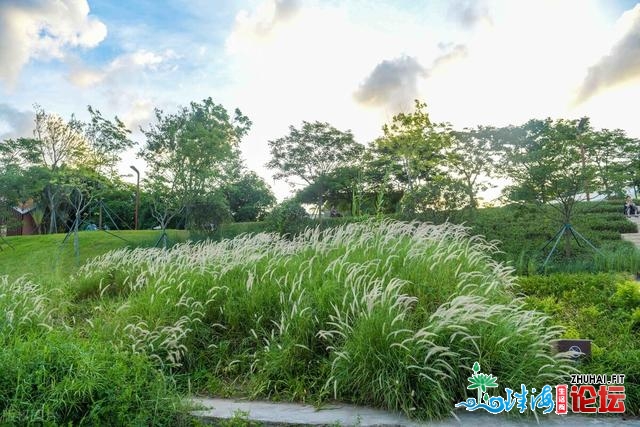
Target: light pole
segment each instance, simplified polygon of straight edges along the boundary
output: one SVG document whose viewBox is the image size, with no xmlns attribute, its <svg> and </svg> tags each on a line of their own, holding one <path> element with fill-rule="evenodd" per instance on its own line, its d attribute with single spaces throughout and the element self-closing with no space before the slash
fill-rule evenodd
<svg viewBox="0 0 640 427">
<path fill-rule="evenodd" d="M 136 193 L 135 211 L 134 220 L 135 224 L 134 229 L 138 231 L 138 217 L 139 213 L 140 195 L 140 175 L 139 170 L 133 165 L 129 167 L 135 172 L 137 176 Z"/>
</svg>

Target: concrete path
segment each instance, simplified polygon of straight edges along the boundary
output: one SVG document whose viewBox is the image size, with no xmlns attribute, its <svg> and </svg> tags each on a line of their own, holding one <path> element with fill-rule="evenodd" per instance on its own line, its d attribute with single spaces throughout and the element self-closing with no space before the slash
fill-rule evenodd
<svg viewBox="0 0 640 427">
<path fill-rule="evenodd" d="M 356 426 L 364 427 L 373 426 L 381 427 L 386 426 L 404 427 L 431 426 L 442 427 L 465 426 L 492 427 L 551 425 L 579 427 L 586 426 L 612 427 L 617 426 L 629 426 L 640 427 L 640 419 L 627 420 L 621 417 L 590 417 L 579 415 L 558 416 L 554 414 L 545 415 L 539 414 L 539 423 L 532 417 L 527 418 L 483 413 L 472 413 L 464 411 L 456 411 L 454 416 L 446 420 L 429 423 L 419 423 L 411 421 L 403 415 L 371 408 L 340 404 L 328 405 L 318 409 L 310 405 L 208 398 L 192 398 L 192 402 L 203 409 L 191 412 L 203 422 L 214 424 L 218 421 L 232 418 L 241 413 L 249 420 L 263 425 L 280 426 Z"/>
<path fill-rule="evenodd" d="M 622 233 L 621 236 L 623 240 L 627 240 L 635 244 L 636 246 L 640 248 L 640 233 Z M 628 219 L 629 220 L 637 224 L 640 231 L 640 217 L 627 217 Z"/>
</svg>

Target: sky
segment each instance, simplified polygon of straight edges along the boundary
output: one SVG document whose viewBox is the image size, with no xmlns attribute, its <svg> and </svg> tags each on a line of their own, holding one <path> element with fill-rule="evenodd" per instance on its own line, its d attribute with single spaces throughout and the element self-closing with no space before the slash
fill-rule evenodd
<svg viewBox="0 0 640 427">
<path fill-rule="evenodd" d="M 328 122 L 339 129 L 352 131 L 359 143 L 367 144 L 381 134 L 381 126 L 399 112 L 409 110 L 415 98 L 426 102 L 432 119 L 451 123 L 455 127 L 519 125 L 533 118 L 577 118 L 588 115 L 596 128 L 623 128 L 629 136 L 640 137 L 640 1 L 622 0 L 350 0 L 171 0 L 0 0 L 0 140 L 32 134 L 34 102 L 68 119 L 73 112 L 81 119 L 88 119 L 87 104 L 97 108 L 107 117 L 119 116 L 133 131 L 139 144 L 144 140 L 140 129 L 152 124 L 154 107 L 169 112 L 209 97 L 229 110 L 239 108 L 254 124 L 240 145 L 246 166 L 265 178 L 280 200 L 291 192 L 286 182 L 272 180 L 273 172 L 263 166 L 269 161 L 268 141 L 287 135 L 290 125 L 299 127 L 303 120 Z M 124 175 L 133 164 L 144 172 L 144 163 L 130 151 L 120 167 Z"/>
</svg>

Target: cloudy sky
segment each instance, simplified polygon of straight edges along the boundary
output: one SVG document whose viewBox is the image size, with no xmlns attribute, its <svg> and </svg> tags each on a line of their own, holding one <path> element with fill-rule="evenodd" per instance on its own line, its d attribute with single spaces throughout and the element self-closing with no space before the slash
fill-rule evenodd
<svg viewBox="0 0 640 427">
<path fill-rule="evenodd" d="M 286 183 L 274 182 L 264 165 L 269 159 L 267 141 L 287 134 L 289 124 L 297 126 L 303 121 L 326 120 L 342 130 L 351 129 L 360 143 L 367 143 L 380 134 L 381 126 L 397 112 L 409 108 L 416 97 L 426 102 L 432 118 L 459 126 L 519 124 L 531 118 L 591 116 L 593 126 L 625 129 L 630 136 L 640 137 L 640 1 L 634 0 L 378 0 L 209 0 L 131 0 L 0 0 L 0 138 L 31 135 L 34 102 L 65 117 L 73 113 L 84 119 L 89 103 L 109 116 L 118 115 L 134 130 L 149 123 L 154 106 L 171 112 L 181 105 L 211 97 L 229 109 L 240 108 L 255 124 L 241 145 L 247 166 L 265 177 L 281 199 L 289 191 Z M 144 166 L 132 155 L 123 162 L 123 172 L 132 164 Z"/>
</svg>

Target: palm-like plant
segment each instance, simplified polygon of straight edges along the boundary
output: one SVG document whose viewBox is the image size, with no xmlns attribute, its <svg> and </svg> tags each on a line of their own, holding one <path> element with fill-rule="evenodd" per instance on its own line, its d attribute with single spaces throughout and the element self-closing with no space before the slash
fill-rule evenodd
<svg viewBox="0 0 640 427">
<path fill-rule="evenodd" d="M 477 401 L 479 404 L 482 400 L 482 395 L 486 392 L 487 388 L 493 388 L 498 387 L 497 381 L 497 377 L 489 374 L 480 373 L 480 364 L 476 361 L 473 366 L 474 374 L 468 378 L 470 385 L 466 388 L 470 390 L 474 389 L 478 389 L 478 397 Z"/>
</svg>

